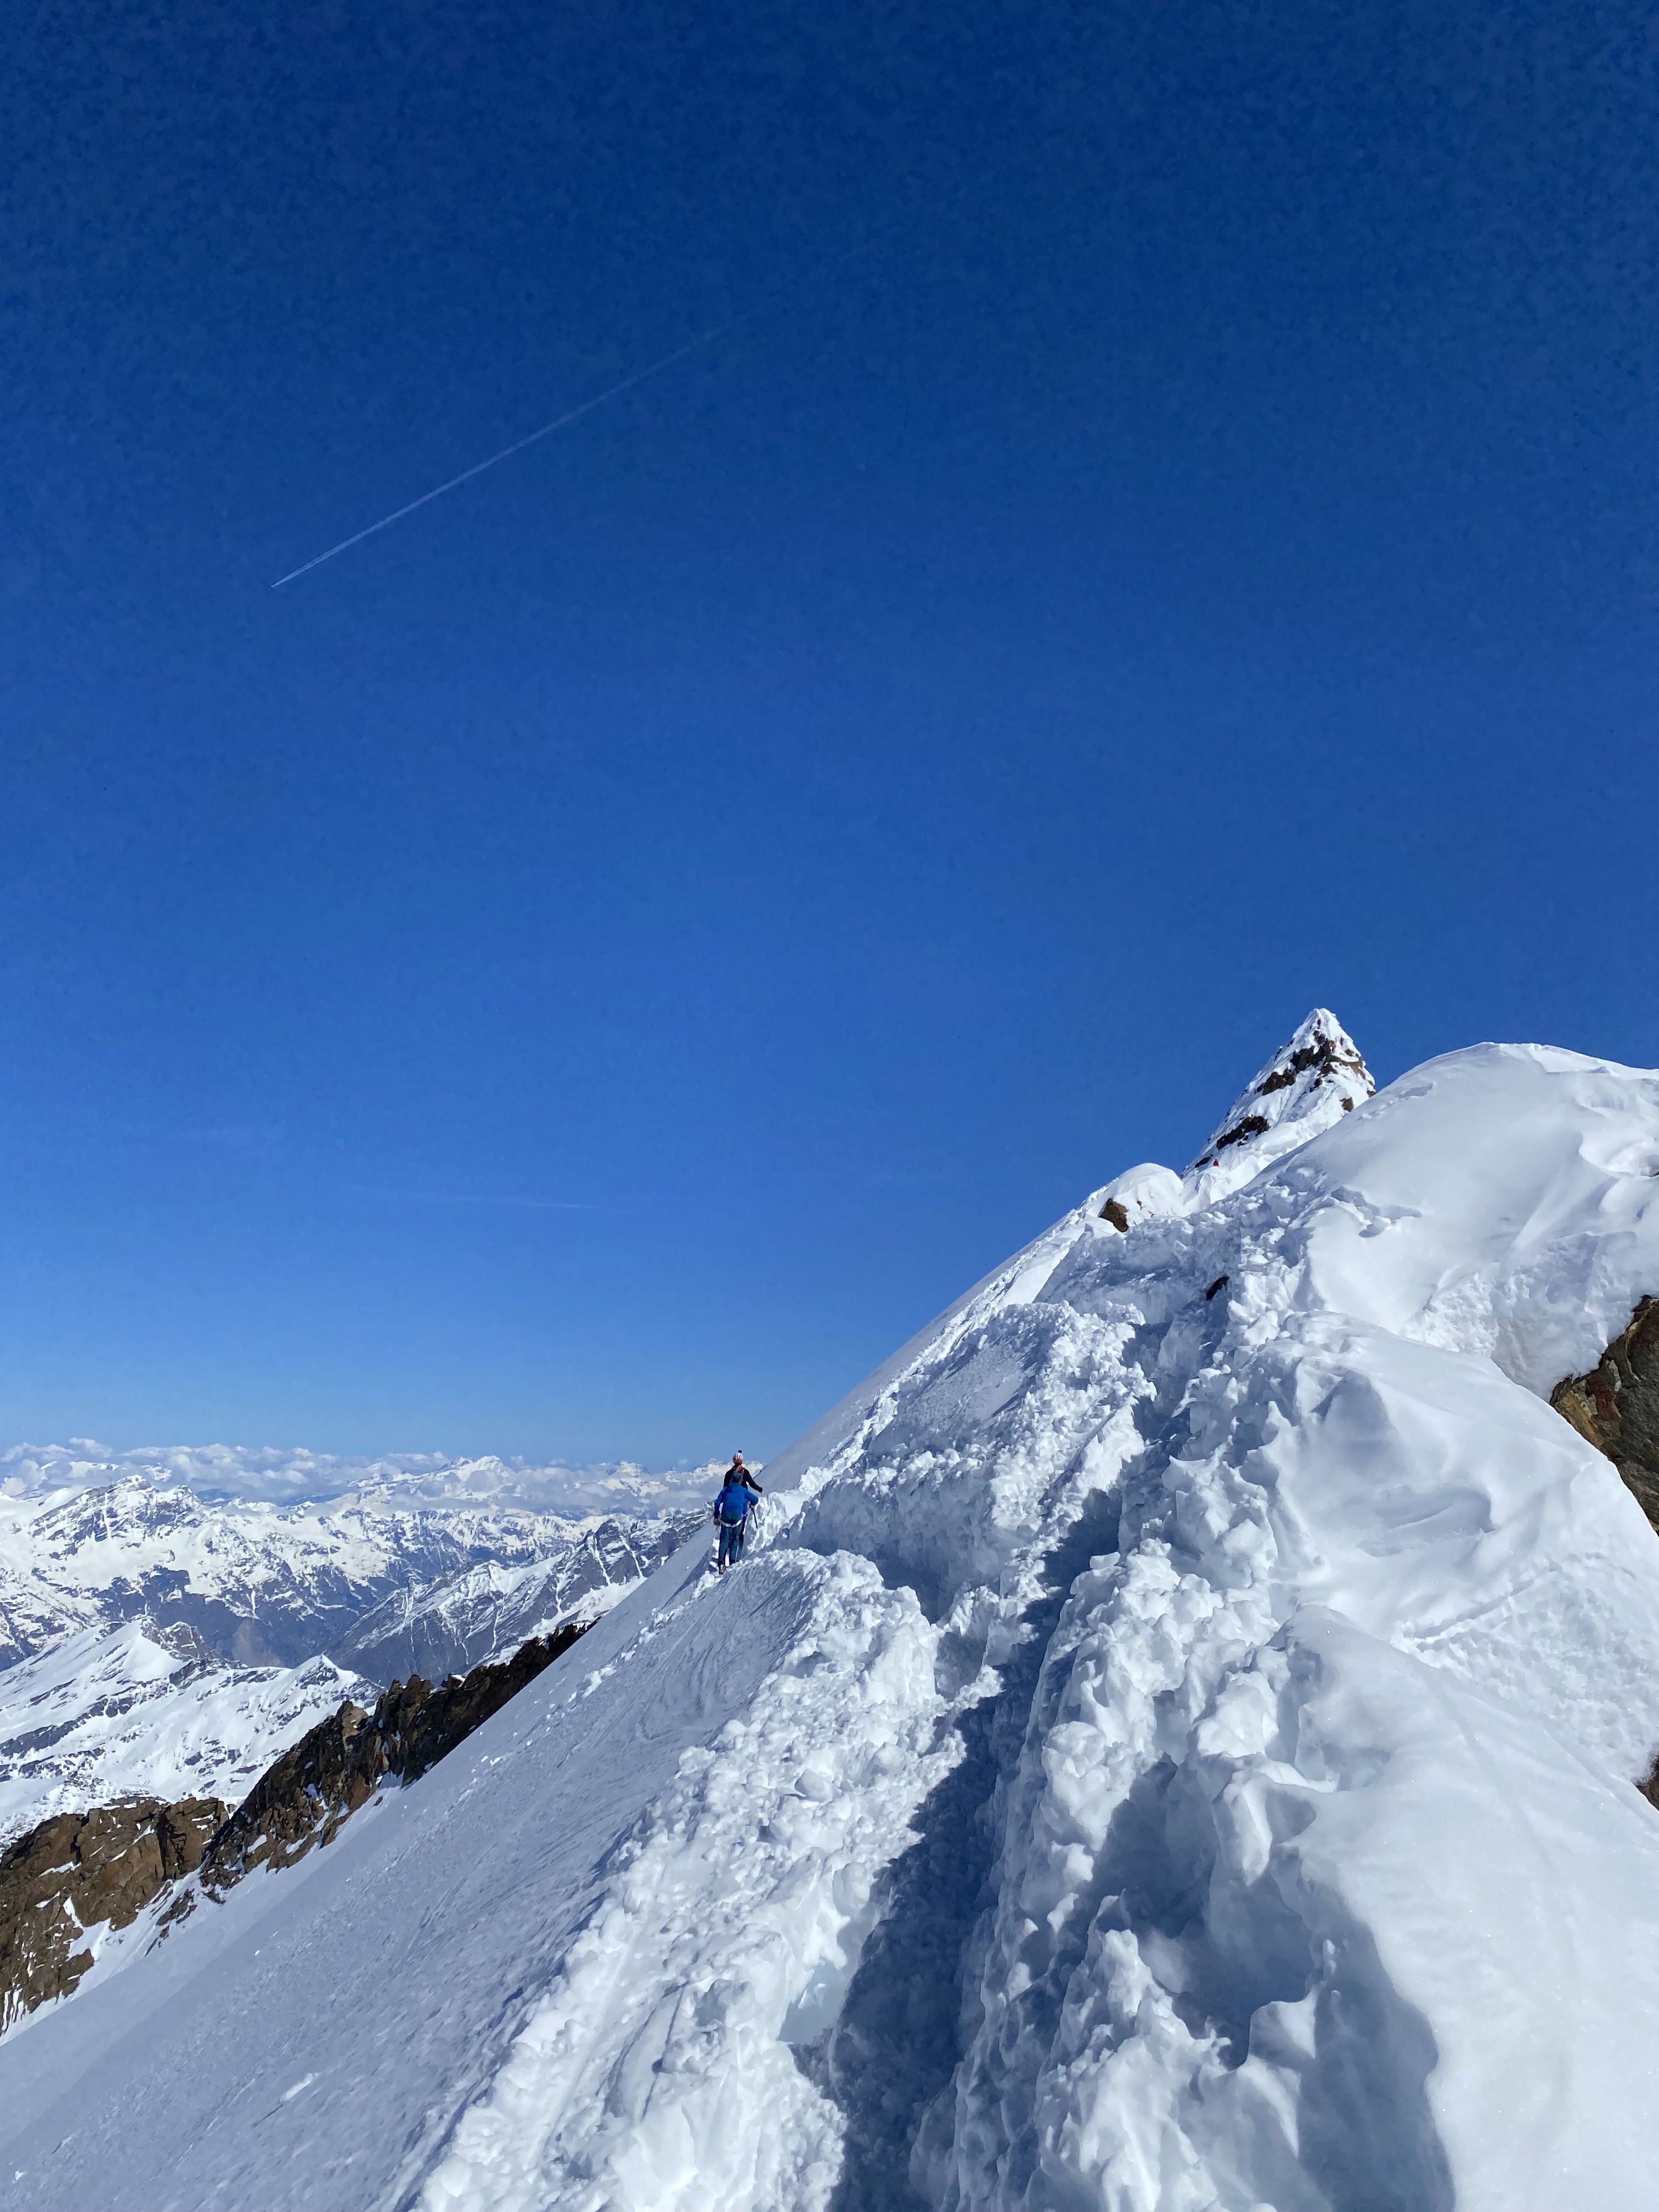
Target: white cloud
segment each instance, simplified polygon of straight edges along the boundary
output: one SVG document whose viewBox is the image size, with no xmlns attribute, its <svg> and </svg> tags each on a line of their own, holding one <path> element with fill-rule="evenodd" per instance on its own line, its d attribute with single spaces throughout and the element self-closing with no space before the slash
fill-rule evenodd
<svg viewBox="0 0 1659 2212">
<path fill-rule="evenodd" d="M 580 1466 L 557 1461 L 542 1465 L 492 1455 L 463 1459 L 436 1453 L 354 1457 L 315 1452 L 302 1447 L 253 1447 L 222 1444 L 157 1446 L 117 1451 L 84 1437 L 63 1444 L 0 1446 L 0 1493 L 21 1498 L 140 1479 L 159 1487 L 185 1487 L 205 1498 L 257 1499 L 280 1504 L 345 1498 L 407 1506 L 514 1505 L 575 1514 L 609 1510 L 655 1510 L 702 1499 L 710 1494 L 720 1465 L 653 1472 L 628 1461 Z"/>
</svg>

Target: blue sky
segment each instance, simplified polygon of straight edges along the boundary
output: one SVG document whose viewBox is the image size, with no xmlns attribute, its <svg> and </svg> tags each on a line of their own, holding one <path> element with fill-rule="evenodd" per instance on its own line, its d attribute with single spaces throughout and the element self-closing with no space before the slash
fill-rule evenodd
<svg viewBox="0 0 1659 2212">
<path fill-rule="evenodd" d="M 0 1434 L 671 1459 L 775 1449 L 958 1291 L 1100 1180 L 1143 1157 L 1182 1163 L 1253 1067 L 1316 1001 L 1337 1009 L 1384 1080 L 1432 1052 L 1495 1035 L 1659 1060 L 1653 961 L 1659 37 L 1628 8 L 1407 5 L 723 4 L 246 7 L 24 7 L 6 33 L 5 533 L 0 549 Z M 274 577 L 731 314 L 739 325 L 604 409 L 277 592 Z"/>
</svg>

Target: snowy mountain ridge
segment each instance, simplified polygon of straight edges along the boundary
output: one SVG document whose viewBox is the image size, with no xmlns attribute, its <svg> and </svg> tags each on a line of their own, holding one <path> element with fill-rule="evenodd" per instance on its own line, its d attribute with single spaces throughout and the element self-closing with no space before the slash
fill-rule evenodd
<svg viewBox="0 0 1659 2212">
<path fill-rule="evenodd" d="M 52 1492 L 41 1498 L 0 1498 L 0 1668 L 48 1649 L 68 1634 L 138 1616 L 191 1626 L 220 1655 L 244 1664 L 298 1664 L 345 1635 L 382 1600 L 487 1561 L 517 1566 L 562 1553 L 605 1516 L 593 1512 L 568 1516 L 501 1506 L 388 1507 L 356 1499 L 280 1507 L 256 1500 L 210 1501 L 184 1487 L 158 1488 L 137 1474 L 107 1487 Z"/>
<path fill-rule="evenodd" d="M 1304 1100 L 1179 1176 L 1149 1165 L 1115 1179 L 985 1279 L 773 1463 L 763 1542 L 718 1583 L 700 1533 L 431 1774 L 357 1814 L 329 1848 L 233 1897 L 0 2047 L 1 2203 L 48 2212 L 231 2202 L 450 2212 L 1565 2212 L 1647 2204 L 1650 2095 L 1659 2070 L 1659 1817 L 1638 1790 L 1659 1746 L 1659 1542 L 1612 1463 L 1547 1402 L 1561 1379 L 1592 1369 L 1659 1284 L 1659 1076 L 1542 1047 L 1485 1046 L 1443 1056 L 1367 1099 L 1332 1051 L 1264 1095 Z"/>
<path fill-rule="evenodd" d="M 578 1616 L 591 1621 L 617 1601 L 708 1522 L 706 1505 L 688 1512 L 663 1514 L 650 1522 L 607 1518 L 573 1536 L 567 1544 L 544 1558 L 507 1566 L 492 1560 L 463 1568 L 430 1584 L 395 1594 L 369 1612 L 332 1648 L 335 1658 L 378 1683 L 415 1674 L 436 1681 L 486 1662 L 504 1660 L 532 1637 L 544 1636 Z"/>
</svg>

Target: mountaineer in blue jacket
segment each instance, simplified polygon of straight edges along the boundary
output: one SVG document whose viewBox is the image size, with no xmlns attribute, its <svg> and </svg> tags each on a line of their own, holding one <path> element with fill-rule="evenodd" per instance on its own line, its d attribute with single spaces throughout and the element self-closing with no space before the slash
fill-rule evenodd
<svg viewBox="0 0 1659 2212">
<path fill-rule="evenodd" d="M 719 1532 L 718 1571 L 721 1575 L 740 1559 L 744 1547 L 748 1515 L 762 1493 L 761 1486 L 744 1464 L 743 1454 L 735 1453 L 713 1511 Z"/>
</svg>

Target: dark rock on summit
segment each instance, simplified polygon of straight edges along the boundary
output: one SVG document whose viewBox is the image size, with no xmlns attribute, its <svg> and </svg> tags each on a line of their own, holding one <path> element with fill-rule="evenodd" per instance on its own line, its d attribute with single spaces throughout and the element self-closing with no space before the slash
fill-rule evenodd
<svg viewBox="0 0 1659 2212">
<path fill-rule="evenodd" d="M 1236 1101 L 1193 1164 L 1192 1172 L 1218 1165 L 1231 1147 L 1236 1158 L 1275 1157 L 1282 1145 L 1258 1155 L 1258 1144 L 1283 1125 L 1302 1125 L 1302 1134 L 1311 1136 L 1334 1121 L 1333 1107 L 1344 1113 L 1373 1095 L 1375 1085 L 1361 1055 L 1336 1018 L 1328 1009 L 1316 1008 Z"/>
<path fill-rule="evenodd" d="M 171 1882 L 196 1869 L 228 1809 L 216 1799 L 191 1799 L 172 1804 L 145 1799 L 48 1819 L 14 1844 L 0 1859 L 0 2033 L 43 2002 L 73 1990 L 93 1962 L 92 1950 L 80 1946 L 86 1931 L 106 1923 L 116 1930 L 126 1927 Z"/>
<path fill-rule="evenodd" d="M 1267 1132 L 1270 1125 L 1265 1115 L 1255 1115 L 1247 1116 L 1213 1139 L 1213 1146 L 1217 1152 Z"/>
<path fill-rule="evenodd" d="M 1626 1329 L 1607 1347 L 1597 1366 L 1584 1376 L 1565 1377 L 1551 1394 L 1551 1403 L 1575 1429 L 1613 1462 L 1656 1528 L 1659 1530 L 1659 1298 L 1646 1297 L 1640 1301 Z"/>
</svg>

